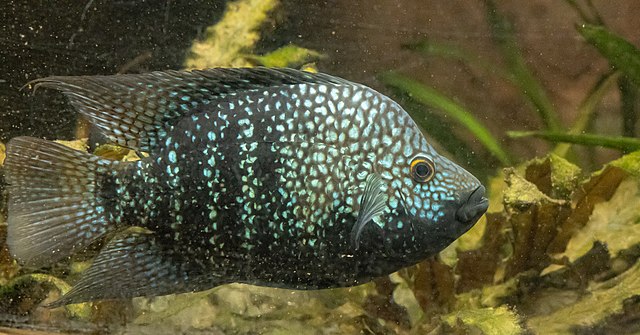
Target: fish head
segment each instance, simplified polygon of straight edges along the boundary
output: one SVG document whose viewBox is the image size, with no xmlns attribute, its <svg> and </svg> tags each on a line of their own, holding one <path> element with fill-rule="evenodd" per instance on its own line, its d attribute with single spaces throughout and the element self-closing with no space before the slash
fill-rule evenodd
<svg viewBox="0 0 640 335">
<path fill-rule="evenodd" d="M 406 161 L 407 168 L 402 173 L 386 183 L 388 187 L 390 214 L 384 216 L 384 241 L 386 251 L 391 255 L 402 255 L 403 260 L 409 263 L 415 263 L 439 252 L 471 228 L 487 210 L 489 203 L 485 195 L 485 188 L 475 176 L 445 157 L 438 154 L 432 149 L 415 155 Z"/>
<path fill-rule="evenodd" d="M 388 119 L 387 124 L 395 126 L 382 130 L 394 138 L 384 147 L 384 154 L 375 168 L 382 178 L 387 199 L 386 215 L 379 216 L 375 220 L 383 230 L 384 247 L 388 252 L 417 261 L 421 260 L 440 251 L 471 228 L 488 209 L 488 201 L 485 188 L 475 176 L 454 162 L 436 151 L 410 117 L 399 105 L 391 103 L 390 113 L 384 114 Z"/>
<path fill-rule="evenodd" d="M 387 216 L 385 227 L 387 249 L 391 248 L 396 253 L 403 254 L 407 259 L 416 258 L 412 261 L 421 260 L 440 251 L 471 228 L 486 211 L 488 207 L 488 200 L 485 196 L 486 190 L 477 178 L 460 166 L 428 147 L 428 150 L 421 150 L 404 160 L 405 167 L 388 183 L 390 198 L 389 204 L 395 214 Z"/>
</svg>

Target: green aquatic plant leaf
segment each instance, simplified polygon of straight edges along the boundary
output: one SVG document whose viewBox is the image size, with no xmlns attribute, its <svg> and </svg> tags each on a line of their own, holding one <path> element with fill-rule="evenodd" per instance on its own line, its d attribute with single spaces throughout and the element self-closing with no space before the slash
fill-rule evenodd
<svg viewBox="0 0 640 335">
<path fill-rule="evenodd" d="M 409 318 L 411 326 L 415 326 L 424 315 L 424 313 L 415 295 L 415 293 L 404 278 L 397 273 L 389 275 L 391 281 L 396 284 L 392 297 L 395 303 L 405 308 Z"/>
<path fill-rule="evenodd" d="M 200 69 L 218 67 L 239 67 L 252 65 L 242 55 L 250 53 L 259 39 L 258 29 L 262 26 L 267 18 L 268 13 L 275 9 L 279 4 L 279 0 L 237 0 L 228 2 L 222 19 L 217 23 L 207 28 L 203 38 L 194 42 L 184 64 L 186 69 Z"/>
<path fill-rule="evenodd" d="M 632 44 L 622 37 L 603 26 L 587 24 L 577 26 L 578 32 L 605 57 L 613 68 L 622 71 L 635 85 L 640 86 L 640 50 Z"/>
<path fill-rule="evenodd" d="M 559 257 L 565 257 L 572 262 L 587 253 L 597 241 L 605 243 L 611 256 L 616 256 L 620 251 L 628 249 L 640 243 L 640 190 L 640 182 L 635 178 L 628 178 L 619 185 L 614 195 L 609 201 L 597 204 L 594 208 L 589 220 L 584 228 L 578 231 L 569 242 L 564 253 Z"/>
<path fill-rule="evenodd" d="M 0 230 L 5 223 L 6 217 L 7 203 L 6 201 L 7 197 L 7 193 L 5 187 L 5 185 L 2 168 L 6 157 L 6 148 L 4 144 L 0 141 Z M 0 242 L 4 241 L 4 239 L 0 238 Z M 0 244 L 0 248 L 3 248 L 2 244 Z M 1 276 L 0 280 L 2 280 Z"/>
<path fill-rule="evenodd" d="M 6 157 L 6 147 L 1 141 L 0 144 L 0 167 L 3 166 L 4 161 Z"/>
<path fill-rule="evenodd" d="M 603 324 L 613 318 L 625 322 L 636 315 L 633 308 L 622 308 L 628 305 L 625 301 L 640 292 L 630 281 L 631 276 L 620 276 L 627 268 L 610 269 L 612 257 L 629 267 L 636 262 L 640 248 L 640 238 L 637 233 L 640 226 L 640 179 L 640 152 L 635 152 L 610 163 L 585 181 L 581 180 L 581 170 L 560 157 L 552 156 L 526 163 L 524 169 L 507 169 L 506 180 L 507 188 L 504 192 L 504 212 L 487 214 L 488 224 L 478 249 L 459 252 L 456 268 L 457 281 L 456 286 L 458 292 L 455 313 L 468 309 L 514 305 L 527 316 L 528 326 L 536 333 L 570 333 L 578 327 L 589 329 Z M 605 283 L 588 285 L 589 281 L 614 277 L 619 278 Z M 608 307 L 588 307 L 600 301 Z M 566 318 L 575 309 L 581 316 Z M 585 295 L 578 287 L 583 287 L 590 293 Z M 600 299 L 591 299 L 591 295 L 598 295 Z"/>
<path fill-rule="evenodd" d="M 429 258 L 408 269 L 401 270 L 399 273 L 407 282 L 422 310 L 427 314 L 440 313 L 450 310 L 450 308 L 455 302 L 455 278 L 453 268 L 437 258 Z"/>
<path fill-rule="evenodd" d="M 99 146 L 94 150 L 93 154 L 108 159 L 128 162 L 131 161 L 136 161 L 141 159 L 135 151 L 127 148 L 112 144 L 104 144 Z M 142 155 L 146 157 L 146 153 L 141 153 Z"/>
<path fill-rule="evenodd" d="M 524 271 L 533 270 L 539 271 L 543 269 L 549 264 L 550 260 L 548 249 L 557 234 L 558 227 L 568 218 L 571 212 L 571 203 L 565 200 L 552 198 L 540 191 L 535 184 L 514 172 L 507 174 L 505 181 L 509 187 L 504 194 L 505 211 L 509 219 L 508 224 L 512 233 L 512 242 L 513 253 L 504 264 L 504 278 L 508 279 Z"/>
<path fill-rule="evenodd" d="M 619 168 L 623 170 L 627 173 L 631 175 L 636 177 L 640 177 L 640 151 L 636 151 L 628 154 L 620 158 L 609 163 L 606 167 L 615 167 Z"/>
<path fill-rule="evenodd" d="M 487 213 L 485 228 L 474 234 L 482 234 L 480 238 L 473 236 L 475 242 L 465 247 L 466 243 L 458 242 L 461 247 L 457 249 L 458 262 L 455 269 L 459 279 L 457 283 L 458 292 L 464 292 L 503 280 L 508 280 L 522 272 L 531 270 L 540 271 L 551 261 L 550 254 L 559 229 L 571 213 L 571 196 L 579 184 L 581 172 L 579 168 L 558 156 L 551 156 L 525 163 L 521 169 L 505 169 L 505 174 L 499 178 L 495 178 L 489 186 L 489 194 L 493 195 L 491 201 L 502 205 L 494 204 Z M 465 235 L 459 240 L 466 240 Z"/>
<path fill-rule="evenodd" d="M 639 116 L 637 108 L 638 88 L 640 85 L 640 50 L 626 39 L 615 33 L 603 25 L 598 25 L 584 24 L 577 26 L 577 29 L 586 41 L 595 47 L 609 62 L 611 67 L 625 74 L 619 80 L 618 84 L 621 97 L 621 108 L 623 116 L 623 134 L 626 136 L 635 136 L 635 125 Z"/>
<path fill-rule="evenodd" d="M 93 154 L 104 158 L 121 161 L 127 154 L 128 156 L 130 149 L 119 146 L 112 144 L 104 144 L 99 146 L 94 150 Z"/>
<path fill-rule="evenodd" d="M 490 26 L 493 39 L 498 45 L 503 54 L 509 71 L 520 91 L 527 97 L 534 107 L 547 129 L 554 131 L 558 131 L 562 129 L 557 111 L 554 108 L 543 87 L 528 67 L 516 40 L 511 24 L 505 17 L 500 14 L 493 0 L 484 0 L 487 9 L 486 16 Z"/>
<path fill-rule="evenodd" d="M 636 262 L 634 266 L 622 274 L 604 282 L 590 284 L 587 290 L 589 294 L 582 295 L 579 300 L 552 312 L 531 317 L 527 321 L 527 327 L 537 334 L 575 334 L 576 327 L 593 327 L 606 321 L 606 317 L 623 311 L 626 300 L 638 295 L 640 291 L 640 262 Z"/>
<path fill-rule="evenodd" d="M 590 134 L 572 134 L 556 132 L 534 131 L 510 131 L 506 134 L 513 138 L 535 137 L 547 140 L 553 142 L 563 142 L 589 146 L 597 146 L 615 149 L 628 152 L 633 151 L 640 150 L 640 139 L 636 138 Z"/>
<path fill-rule="evenodd" d="M 632 169 L 634 164 L 638 164 L 638 155 L 632 154 L 624 157 L 605 166 L 602 170 L 595 173 L 588 179 L 582 182 L 576 187 L 572 196 L 573 209 L 570 215 L 562 224 L 559 228 L 556 236 L 548 249 L 549 253 L 556 254 L 564 252 L 570 239 L 581 230 L 588 222 L 596 205 L 602 202 L 607 201 L 611 198 L 622 181 L 631 174 L 624 169 L 616 165 L 623 165 L 628 166 Z"/>
<path fill-rule="evenodd" d="M 78 151 L 87 152 L 88 146 L 88 140 L 89 139 L 85 138 L 84 139 L 70 140 L 71 141 L 61 140 L 57 140 L 54 142 L 61 144 Z"/>
<path fill-rule="evenodd" d="M 457 279 L 455 285 L 457 293 L 466 292 L 474 289 L 478 289 L 486 285 L 493 284 L 497 273 L 500 273 L 498 277 L 504 277 L 504 261 L 513 255 L 513 247 L 508 243 L 509 237 L 509 230 L 503 213 L 489 213 L 485 215 L 486 221 L 485 229 L 481 230 L 482 236 L 477 246 L 473 249 L 462 249 L 456 250 L 457 262 L 455 265 L 455 272 Z"/>
<path fill-rule="evenodd" d="M 405 92 L 417 101 L 425 105 L 437 108 L 463 126 L 478 139 L 479 142 L 504 165 L 508 165 L 511 161 L 509 155 L 501 146 L 499 142 L 483 124 L 479 121 L 465 108 L 437 91 L 403 75 L 393 72 L 387 72 L 379 76 L 379 79 L 385 84 L 399 89 Z"/>
<path fill-rule="evenodd" d="M 547 157 L 540 159 L 534 159 L 526 164 L 525 174 L 525 178 L 536 186 L 540 191 L 549 196 L 556 199 L 570 200 L 571 195 L 579 184 L 580 178 L 582 172 L 580 168 L 563 158 L 550 153 Z"/>
<path fill-rule="evenodd" d="M 515 312 L 504 306 L 495 308 L 491 307 L 485 308 L 469 309 L 457 310 L 449 314 L 442 317 L 443 321 L 450 327 L 451 333 L 462 334 L 472 334 L 493 335 L 512 334 L 516 335 L 524 332 L 519 316 Z"/>
<path fill-rule="evenodd" d="M 640 237 L 637 233 L 640 222 L 640 192 L 638 182 L 640 175 L 640 151 L 624 156 L 608 164 L 601 170 L 593 174 L 590 179 L 577 188 L 576 205 L 571 217 L 565 223 L 556 238 L 552 251 L 558 252 L 557 258 L 566 257 L 569 261 L 573 261 L 587 253 L 595 242 L 605 243 L 609 249 L 609 253 L 614 256 L 619 252 L 640 243 Z"/>
<path fill-rule="evenodd" d="M 246 55 L 245 58 L 255 62 L 262 66 L 271 67 L 292 67 L 296 68 L 304 64 L 318 60 L 325 57 L 325 56 L 317 51 L 293 45 L 288 45 L 277 49 L 264 55 Z"/>
</svg>

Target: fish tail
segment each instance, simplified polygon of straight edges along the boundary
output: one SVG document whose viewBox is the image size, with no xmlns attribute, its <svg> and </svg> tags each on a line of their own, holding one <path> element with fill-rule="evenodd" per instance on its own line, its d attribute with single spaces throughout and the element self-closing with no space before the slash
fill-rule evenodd
<svg viewBox="0 0 640 335">
<path fill-rule="evenodd" d="M 8 232 L 7 241 L 11 254 L 22 263 L 29 266 L 43 266 L 69 256 L 75 251 L 86 247 L 115 226 L 108 222 L 105 204 L 109 201 L 103 189 L 113 183 L 109 181 L 117 162 L 106 160 L 90 154 L 72 149 L 57 143 L 29 137 L 16 137 L 8 143 L 5 164 L 6 177 L 9 192 L 8 213 Z"/>
</svg>

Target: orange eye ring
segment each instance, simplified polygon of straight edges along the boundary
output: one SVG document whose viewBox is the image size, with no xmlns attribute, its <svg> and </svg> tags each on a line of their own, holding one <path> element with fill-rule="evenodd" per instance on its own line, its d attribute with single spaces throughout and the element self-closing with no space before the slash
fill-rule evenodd
<svg viewBox="0 0 640 335">
<path fill-rule="evenodd" d="M 429 159 L 424 157 L 417 157 L 413 159 L 410 165 L 410 170 L 412 178 L 417 182 L 424 183 L 430 181 L 435 175 L 435 166 L 433 162 Z"/>
</svg>

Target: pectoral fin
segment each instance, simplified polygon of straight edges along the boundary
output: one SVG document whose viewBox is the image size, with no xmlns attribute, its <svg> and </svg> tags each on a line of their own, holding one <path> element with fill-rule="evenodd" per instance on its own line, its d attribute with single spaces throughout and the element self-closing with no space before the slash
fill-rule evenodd
<svg viewBox="0 0 640 335">
<path fill-rule="evenodd" d="M 382 178 L 377 174 L 373 173 L 369 175 L 365 181 L 364 191 L 360 200 L 360 207 L 357 219 L 351 231 L 351 240 L 352 244 L 356 250 L 358 249 L 362 233 L 367 223 L 384 212 L 387 202 L 387 196 L 382 189 Z"/>
</svg>

